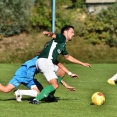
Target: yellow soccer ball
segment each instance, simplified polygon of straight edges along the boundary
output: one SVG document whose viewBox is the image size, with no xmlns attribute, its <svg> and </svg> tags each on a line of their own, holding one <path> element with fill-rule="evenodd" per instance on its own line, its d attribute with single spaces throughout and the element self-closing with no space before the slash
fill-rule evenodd
<svg viewBox="0 0 117 117">
<path fill-rule="evenodd" d="M 95 105 L 103 105 L 105 101 L 105 97 L 103 93 L 99 92 L 96 92 L 92 95 L 91 100 L 92 98 L 92 103 Z"/>
</svg>

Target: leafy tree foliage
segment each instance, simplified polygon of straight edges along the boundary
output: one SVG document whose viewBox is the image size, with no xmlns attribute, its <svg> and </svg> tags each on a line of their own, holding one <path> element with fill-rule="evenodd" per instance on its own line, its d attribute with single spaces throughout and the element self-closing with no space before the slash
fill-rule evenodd
<svg viewBox="0 0 117 117">
<path fill-rule="evenodd" d="M 96 19 L 96 21 L 103 22 L 103 32 L 107 32 L 108 35 L 104 36 L 107 37 L 105 39 L 105 43 L 111 46 L 112 47 L 113 46 L 117 46 L 117 20 L 116 22 L 117 18 L 117 11 L 116 13 L 117 5 L 117 1 L 115 4 L 109 7 L 108 8 L 107 12 L 106 10 L 104 10 L 100 13 L 98 15 Z"/>
<path fill-rule="evenodd" d="M 81 8 L 85 7 L 85 0 L 71 0 L 73 4 L 73 7 L 77 8 Z"/>
<path fill-rule="evenodd" d="M 83 12 L 78 14 L 79 9 L 81 9 L 85 8 L 85 0 L 56 0 L 56 18 L 55 27 L 56 32 L 60 31 L 60 28 L 64 25 L 69 24 L 74 25 L 77 30 L 76 31 L 78 36 L 81 37 L 86 40 L 90 43 L 94 45 L 97 44 L 108 44 L 110 47 L 117 46 L 117 21 L 116 23 L 117 15 L 117 11 L 116 13 L 117 6 L 117 2 L 105 10 L 103 9 L 99 14 L 95 15 L 89 14 L 85 12 L 86 17 L 85 20 L 78 19 Z M 2 38 L 2 36 L 10 36 L 12 35 L 21 33 L 23 31 L 28 31 L 31 26 L 31 30 L 35 30 L 38 31 L 42 29 L 51 30 L 52 26 L 52 0 L 0 0 L 0 41 Z"/>
<path fill-rule="evenodd" d="M 88 42 L 93 44 L 96 45 L 94 44 L 99 44 L 103 43 L 104 44 L 108 44 L 110 47 L 117 46 L 117 20 L 116 22 L 117 17 L 117 13 L 116 11 L 117 7 L 117 3 L 116 3 L 112 5 L 105 10 L 103 9 L 99 14 L 95 15 L 93 15 L 87 14 L 87 18 L 85 20 L 82 28 L 82 32 L 79 32 L 79 35 L 83 37 L 83 38 L 88 40 Z"/>
<path fill-rule="evenodd" d="M 30 19 L 30 21 L 33 27 L 34 28 L 38 30 L 39 29 L 45 29 L 43 28 L 50 29 L 51 27 L 51 20 L 52 20 L 51 16 L 52 18 L 51 13 L 51 6 L 49 1 L 47 2 L 48 1 L 39 0 L 39 2 L 37 2 L 37 4 L 33 7 Z M 44 7 L 41 7 L 42 6 Z"/>
<path fill-rule="evenodd" d="M 50 30 L 51 30 L 52 26 L 52 2 L 47 0 L 43 1 L 45 0 L 39 0 L 32 10 L 32 15 L 31 13 L 30 21 L 32 25 L 32 27 L 36 29 L 37 30 L 43 29 Z M 64 15 L 63 10 L 62 8 L 61 10 L 61 5 L 65 4 L 66 1 L 57 0 L 56 3 L 56 14 L 55 18 L 56 16 L 56 20 L 55 24 L 56 22 L 55 26 L 56 24 L 55 28 L 56 26 L 56 31 L 58 31 L 60 27 L 62 27 L 64 25 L 69 23 L 70 21 L 69 22 L 69 17 Z M 44 7 L 41 7 L 42 6 Z"/>
<path fill-rule="evenodd" d="M 1 10 L 0 15 L 0 34 L 2 34 L 4 36 L 10 36 L 16 34 L 18 34 L 25 30 L 27 24 L 28 18 L 28 14 L 27 16 L 28 12 L 26 11 L 27 7 L 26 0 L 0 0 L 0 12 Z"/>
</svg>

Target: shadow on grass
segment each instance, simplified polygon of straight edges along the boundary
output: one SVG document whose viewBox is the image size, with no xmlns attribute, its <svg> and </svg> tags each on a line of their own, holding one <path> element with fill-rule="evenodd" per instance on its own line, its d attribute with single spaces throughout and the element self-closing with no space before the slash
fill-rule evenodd
<svg viewBox="0 0 117 117">
<path fill-rule="evenodd" d="M 12 101 L 17 99 L 15 98 L 12 98 L 8 99 L 0 99 L 0 101 Z M 24 98 L 21 100 L 25 101 L 29 101 L 33 99 L 34 98 Z"/>
<path fill-rule="evenodd" d="M 59 97 L 55 97 L 56 101 L 54 101 L 54 102 L 58 102 L 60 100 L 79 100 L 77 99 L 71 99 L 65 98 L 63 99 Z M 14 101 L 12 100 L 16 101 L 16 98 L 11 98 L 9 99 L 0 99 L 0 101 Z M 22 98 L 22 101 L 30 101 L 34 99 L 35 98 Z M 52 102 L 50 102 L 46 101 L 45 97 L 41 102 L 42 103 L 54 103 Z"/>
</svg>

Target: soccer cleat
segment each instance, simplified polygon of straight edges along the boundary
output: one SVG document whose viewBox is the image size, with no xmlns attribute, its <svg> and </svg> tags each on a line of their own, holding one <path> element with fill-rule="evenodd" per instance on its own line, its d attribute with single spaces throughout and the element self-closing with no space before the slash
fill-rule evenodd
<svg viewBox="0 0 117 117">
<path fill-rule="evenodd" d="M 39 102 L 35 99 L 32 100 L 28 103 L 33 104 L 39 104 Z"/>
<path fill-rule="evenodd" d="M 108 81 L 107 82 L 112 85 L 115 85 L 115 81 L 113 80 L 108 79 Z"/>
<path fill-rule="evenodd" d="M 22 95 L 20 93 L 19 89 L 18 89 L 14 91 L 14 95 L 16 96 L 16 100 L 17 102 L 21 102 L 22 101 L 21 98 L 22 100 Z"/>
<path fill-rule="evenodd" d="M 48 95 L 48 97 L 46 99 L 47 102 L 58 102 L 58 101 L 54 96 L 52 97 Z"/>
</svg>

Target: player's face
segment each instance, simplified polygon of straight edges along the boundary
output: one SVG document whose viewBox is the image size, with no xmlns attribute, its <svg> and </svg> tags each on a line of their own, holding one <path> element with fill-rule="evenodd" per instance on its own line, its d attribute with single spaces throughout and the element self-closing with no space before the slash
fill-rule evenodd
<svg viewBox="0 0 117 117">
<path fill-rule="evenodd" d="M 70 29 L 66 31 L 66 33 L 67 41 L 71 41 L 73 36 L 74 36 L 74 30 L 75 29 L 71 28 Z"/>
</svg>

